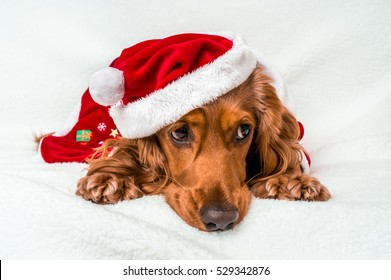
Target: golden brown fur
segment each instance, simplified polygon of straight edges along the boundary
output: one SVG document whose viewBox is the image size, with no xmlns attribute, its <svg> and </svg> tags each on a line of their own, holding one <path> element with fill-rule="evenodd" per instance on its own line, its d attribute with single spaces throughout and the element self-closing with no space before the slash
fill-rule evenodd
<svg viewBox="0 0 391 280">
<path fill-rule="evenodd" d="M 189 224 L 202 230 L 225 230 L 233 227 L 243 219 L 248 210 L 252 194 L 256 197 L 293 200 L 326 201 L 330 196 L 328 190 L 314 177 L 303 174 L 300 166 L 302 146 L 298 143 L 299 131 L 296 119 L 278 99 L 270 79 L 259 66 L 243 84 L 212 103 L 192 111 L 173 124 L 169 125 L 150 137 L 136 140 L 123 139 L 106 141 L 91 160 L 87 175 L 79 181 L 77 194 L 96 203 L 115 203 L 121 200 L 138 198 L 144 195 L 163 194 L 171 207 Z M 172 134 L 184 127 L 187 127 L 188 139 L 182 142 L 174 141 Z M 240 139 L 239 127 L 248 133 L 247 137 Z M 227 220 L 222 226 L 216 226 L 221 219 Z M 215 215 L 220 215 L 217 222 L 213 220 Z M 209 223 L 210 216 L 213 221 Z M 249 126 L 249 131 L 244 130 Z"/>
</svg>

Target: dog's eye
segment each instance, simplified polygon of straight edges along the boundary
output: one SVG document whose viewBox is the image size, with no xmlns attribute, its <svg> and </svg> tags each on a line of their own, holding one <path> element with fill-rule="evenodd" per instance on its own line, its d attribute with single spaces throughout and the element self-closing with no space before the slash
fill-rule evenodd
<svg viewBox="0 0 391 280">
<path fill-rule="evenodd" d="M 242 125 L 240 125 L 237 130 L 236 140 L 242 140 L 246 138 L 250 133 L 250 125 L 244 124 Z"/>
<path fill-rule="evenodd" d="M 188 128 L 185 126 L 184 126 L 170 133 L 171 137 L 175 142 L 180 143 L 186 142 L 188 139 Z"/>
</svg>

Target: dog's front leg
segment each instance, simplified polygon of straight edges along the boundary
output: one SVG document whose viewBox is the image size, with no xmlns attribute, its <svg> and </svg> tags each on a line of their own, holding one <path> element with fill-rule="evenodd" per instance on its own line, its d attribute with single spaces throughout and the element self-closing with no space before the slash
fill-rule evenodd
<svg viewBox="0 0 391 280">
<path fill-rule="evenodd" d="M 304 174 L 300 173 L 288 173 L 271 177 L 264 179 L 258 179 L 253 182 L 251 190 L 255 197 L 262 198 L 268 198 L 288 200 L 322 201 L 326 201 L 330 198 L 330 194 L 327 188 L 320 183 L 318 179 L 312 176 Z"/>
<path fill-rule="evenodd" d="M 128 176 L 119 175 L 114 173 L 109 173 L 97 172 L 90 175 L 88 175 L 80 179 L 78 183 L 77 188 L 76 194 L 81 196 L 85 199 L 101 204 L 112 204 L 122 200 L 127 200 L 137 198 L 143 196 L 143 192 L 134 184 L 134 180 L 132 180 L 132 177 Z"/>
</svg>

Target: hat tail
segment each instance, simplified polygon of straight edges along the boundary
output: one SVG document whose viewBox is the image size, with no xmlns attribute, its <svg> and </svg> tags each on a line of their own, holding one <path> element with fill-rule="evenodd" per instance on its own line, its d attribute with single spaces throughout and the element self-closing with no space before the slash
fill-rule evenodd
<svg viewBox="0 0 391 280">
<path fill-rule="evenodd" d="M 120 136 L 119 132 L 108 112 L 108 107 L 97 104 L 91 97 L 88 88 L 83 95 L 79 103 L 71 113 L 64 129 L 49 136 L 43 137 L 40 143 L 39 151 L 44 161 L 49 163 L 64 162 L 85 162 L 87 158 L 94 153 L 94 149 L 100 147 L 105 140 L 111 138 L 116 138 Z"/>
</svg>

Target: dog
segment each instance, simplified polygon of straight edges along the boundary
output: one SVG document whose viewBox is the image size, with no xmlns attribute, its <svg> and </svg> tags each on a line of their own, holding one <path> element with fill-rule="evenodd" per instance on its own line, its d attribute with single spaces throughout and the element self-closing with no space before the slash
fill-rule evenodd
<svg viewBox="0 0 391 280">
<path fill-rule="evenodd" d="M 99 204 L 111 204 L 119 201 L 139 198 L 145 195 L 163 195 L 170 206 L 186 223 L 203 231 L 222 231 L 232 229 L 242 221 L 248 211 L 251 198 L 316 201 L 326 201 L 331 197 L 328 189 L 320 183 L 318 179 L 303 172 L 302 162 L 304 149 L 298 141 L 300 132 L 298 122 L 291 112 L 285 107 L 277 95 L 271 79 L 264 67 L 258 65 L 244 82 L 213 102 L 192 110 L 173 123 L 166 126 L 150 136 L 136 139 L 119 138 L 106 140 L 89 161 L 89 166 L 86 176 L 80 179 L 77 185 L 77 195 Z"/>
<path fill-rule="evenodd" d="M 330 193 L 318 180 L 308 174 L 307 155 L 299 141 L 303 135 L 303 127 L 289 110 L 292 105 L 279 77 L 262 57 L 254 53 L 239 35 L 184 33 L 161 39 L 147 40 L 125 49 L 109 66 L 93 74 L 88 88 L 70 117 L 65 129 L 52 135 L 43 136 L 40 140 L 39 152 L 45 162 L 84 162 L 87 156 L 89 165 L 87 173 L 77 184 L 77 195 L 99 204 L 108 204 L 141 197 L 147 195 L 161 194 L 176 213 L 188 224 L 203 231 L 220 231 L 232 229 L 242 221 L 248 211 L 252 197 L 291 200 L 324 201 L 330 198 Z"/>
</svg>

